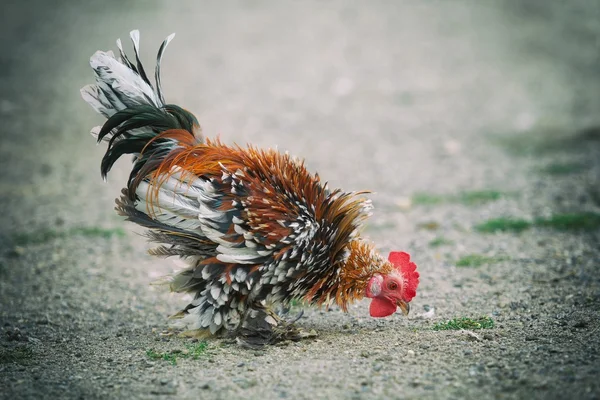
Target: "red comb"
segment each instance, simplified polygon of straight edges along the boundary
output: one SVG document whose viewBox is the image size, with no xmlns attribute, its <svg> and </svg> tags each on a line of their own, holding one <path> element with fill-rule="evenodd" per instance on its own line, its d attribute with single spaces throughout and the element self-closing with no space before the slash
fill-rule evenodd
<svg viewBox="0 0 600 400">
<path fill-rule="evenodd" d="M 404 301 L 410 302 L 415 295 L 419 282 L 419 274 L 416 270 L 417 268 L 416 264 L 410 261 L 410 255 L 405 252 L 390 252 L 388 259 L 394 266 L 397 269 L 401 272 L 405 280 L 406 284 L 404 291 Z"/>
</svg>

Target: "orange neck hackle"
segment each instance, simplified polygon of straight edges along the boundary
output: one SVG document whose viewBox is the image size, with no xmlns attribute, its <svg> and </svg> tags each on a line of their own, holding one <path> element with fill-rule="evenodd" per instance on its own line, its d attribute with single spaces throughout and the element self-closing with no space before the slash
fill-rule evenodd
<svg viewBox="0 0 600 400">
<path fill-rule="evenodd" d="M 374 275 L 379 274 L 385 275 L 393 272 L 393 265 L 381 257 L 374 249 L 374 245 L 360 239 L 349 242 L 349 254 L 343 265 L 340 266 L 335 285 L 331 285 L 331 289 L 321 295 L 315 302 L 320 305 L 327 305 L 335 302 L 342 310 L 346 311 L 349 304 L 365 297 L 367 286 L 370 280 Z M 306 298 L 312 297 L 310 291 Z"/>
</svg>

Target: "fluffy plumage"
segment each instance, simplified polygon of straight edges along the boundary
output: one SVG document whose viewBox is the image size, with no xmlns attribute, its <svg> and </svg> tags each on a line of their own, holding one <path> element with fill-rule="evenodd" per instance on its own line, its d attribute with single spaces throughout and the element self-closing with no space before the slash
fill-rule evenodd
<svg viewBox="0 0 600 400">
<path fill-rule="evenodd" d="M 217 140 L 204 139 L 195 116 L 178 106 L 165 103 L 160 84 L 160 62 L 163 52 L 173 35 L 164 41 L 158 53 L 154 89 L 139 59 L 139 32 L 131 32 L 136 59 L 135 66 L 126 56 L 119 41 L 120 60 L 110 52 L 96 52 L 91 59 L 97 82 L 82 89 L 82 96 L 95 110 L 107 118 L 105 124 L 92 130 L 98 141 L 107 141 L 108 147 L 101 164 L 101 173 L 105 178 L 117 159 L 126 153 L 134 156 L 133 167 L 126 188 L 117 203 L 117 213 L 149 229 L 148 239 L 162 244 L 150 253 L 159 256 L 178 256 L 187 260 L 190 266 L 172 278 L 170 283 L 172 291 L 193 293 L 194 299 L 179 315 L 190 329 L 206 330 L 213 334 L 223 331 L 238 332 L 248 329 L 248 321 L 258 318 L 275 323 L 266 308 L 273 304 L 287 304 L 293 299 L 301 298 L 312 304 L 336 304 L 346 311 L 348 303 L 369 296 L 380 305 L 376 314 L 394 312 L 397 305 L 404 308 L 416 293 L 418 274 L 406 253 L 392 253 L 389 260 L 383 259 L 374 249 L 373 245 L 361 239 L 358 230 L 371 211 L 371 202 L 358 193 L 329 190 L 316 174 L 311 174 L 300 160 L 273 150 L 263 150 L 252 147 L 227 146 Z"/>
</svg>

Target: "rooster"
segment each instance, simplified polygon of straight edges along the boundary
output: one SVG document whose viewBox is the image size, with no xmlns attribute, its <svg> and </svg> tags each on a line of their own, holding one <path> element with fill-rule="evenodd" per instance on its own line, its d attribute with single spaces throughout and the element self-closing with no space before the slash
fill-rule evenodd
<svg viewBox="0 0 600 400">
<path fill-rule="evenodd" d="M 160 63 L 165 49 L 174 36 L 170 35 L 158 49 L 154 88 L 139 58 L 139 31 L 131 31 L 131 37 L 135 54 L 135 63 L 128 58 L 118 39 L 119 59 L 111 52 L 96 51 L 90 62 L 97 82 L 81 89 L 82 98 L 107 119 L 103 126 L 91 129 L 97 140 L 107 142 L 107 150 L 101 162 L 101 173 L 104 180 L 116 160 L 127 153 L 133 155 L 133 167 L 121 197 L 116 200 L 118 214 L 146 228 L 149 240 L 162 244 L 149 252 L 157 256 L 176 256 L 187 260 L 187 266 L 169 279 L 171 291 L 192 293 L 193 301 L 175 315 L 189 331 L 211 335 L 230 334 L 250 345 L 273 343 L 281 339 L 302 337 L 301 331 L 274 313 L 274 307 L 286 307 L 294 298 L 318 306 L 336 304 L 346 312 L 350 303 L 366 297 L 371 299 L 370 315 L 374 317 L 390 316 L 399 308 L 406 315 L 419 283 L 419 273 L 406 252 L 392 252 L 386 260 L 374 249 L 374 245 L 359 236 L 359 229 L 373 206 L 363 196 L 366 192 L 352 193 L 329 189 L 316 174 L 311 174 L 300 160 L 274 150 L 225 145 L 219 140 L 205 138 L 195 116 L 179 106 L 165 103 L 160 78 Z"/>
</svg>

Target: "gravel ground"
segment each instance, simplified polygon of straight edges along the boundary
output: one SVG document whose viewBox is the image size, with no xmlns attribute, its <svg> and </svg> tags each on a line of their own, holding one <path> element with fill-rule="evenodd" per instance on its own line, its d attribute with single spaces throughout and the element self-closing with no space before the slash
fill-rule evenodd
<svg viewBox="0 0 600 400">
<path fill-rule="evenodd" d="M 0 28 L 4 42 L 0 63 L 0 167 L 0 398 L 135 398 L 272 399 L 489 398 L 600 399 L 600 248 L 600 186 L 600 3 L 596 1 L 429 1 L 401 1 L 77 2 L 3 2 Z M 177 266 L 173 261 L 151 258 L 139 229 L 118 219 L 111 207 L 130 170 L 126 160 L 116 165 L 106 184 L 98 176 L 102 150 L 86 132 L 101 121 L 79 97 L 79 88 L 92 80 L 87 58 L 97 49 L 114 49 L 114 41 L 136 27 L 142 31 L 142 54 L 150 63 L 161 40 L 172 31 L 178 32 L 163 61 L 163 83 L 168 99 L 195 112 L 209 137 L 220 135 L 224 142 L 276 147 L 305 158 L 309 168 L 345 190 L 371 189 L 376 210 L 364 232 L 383 250 L 408 250 L 418 264 L 423 279 L 409 318 L 398 315 L 382 320 L 369 319 L 365 301 L 348 311 L 307 309 L 299 325 L 320 332 L 317 339 L 249 351 L 221 339 L 198 344 L 169 333 L 167 317 L 186 301 L 150 283 Z M 496 326 L 485 330 L 433 330 L 434 325 L 453 318 L 491 316 Z M 522 232 L 482 233 L 473 227 L 490 219 L 511 217 L 535 224 Z M 588 212 L 573 230 L 548 221 L 554 215 Z"/>
</svg>

